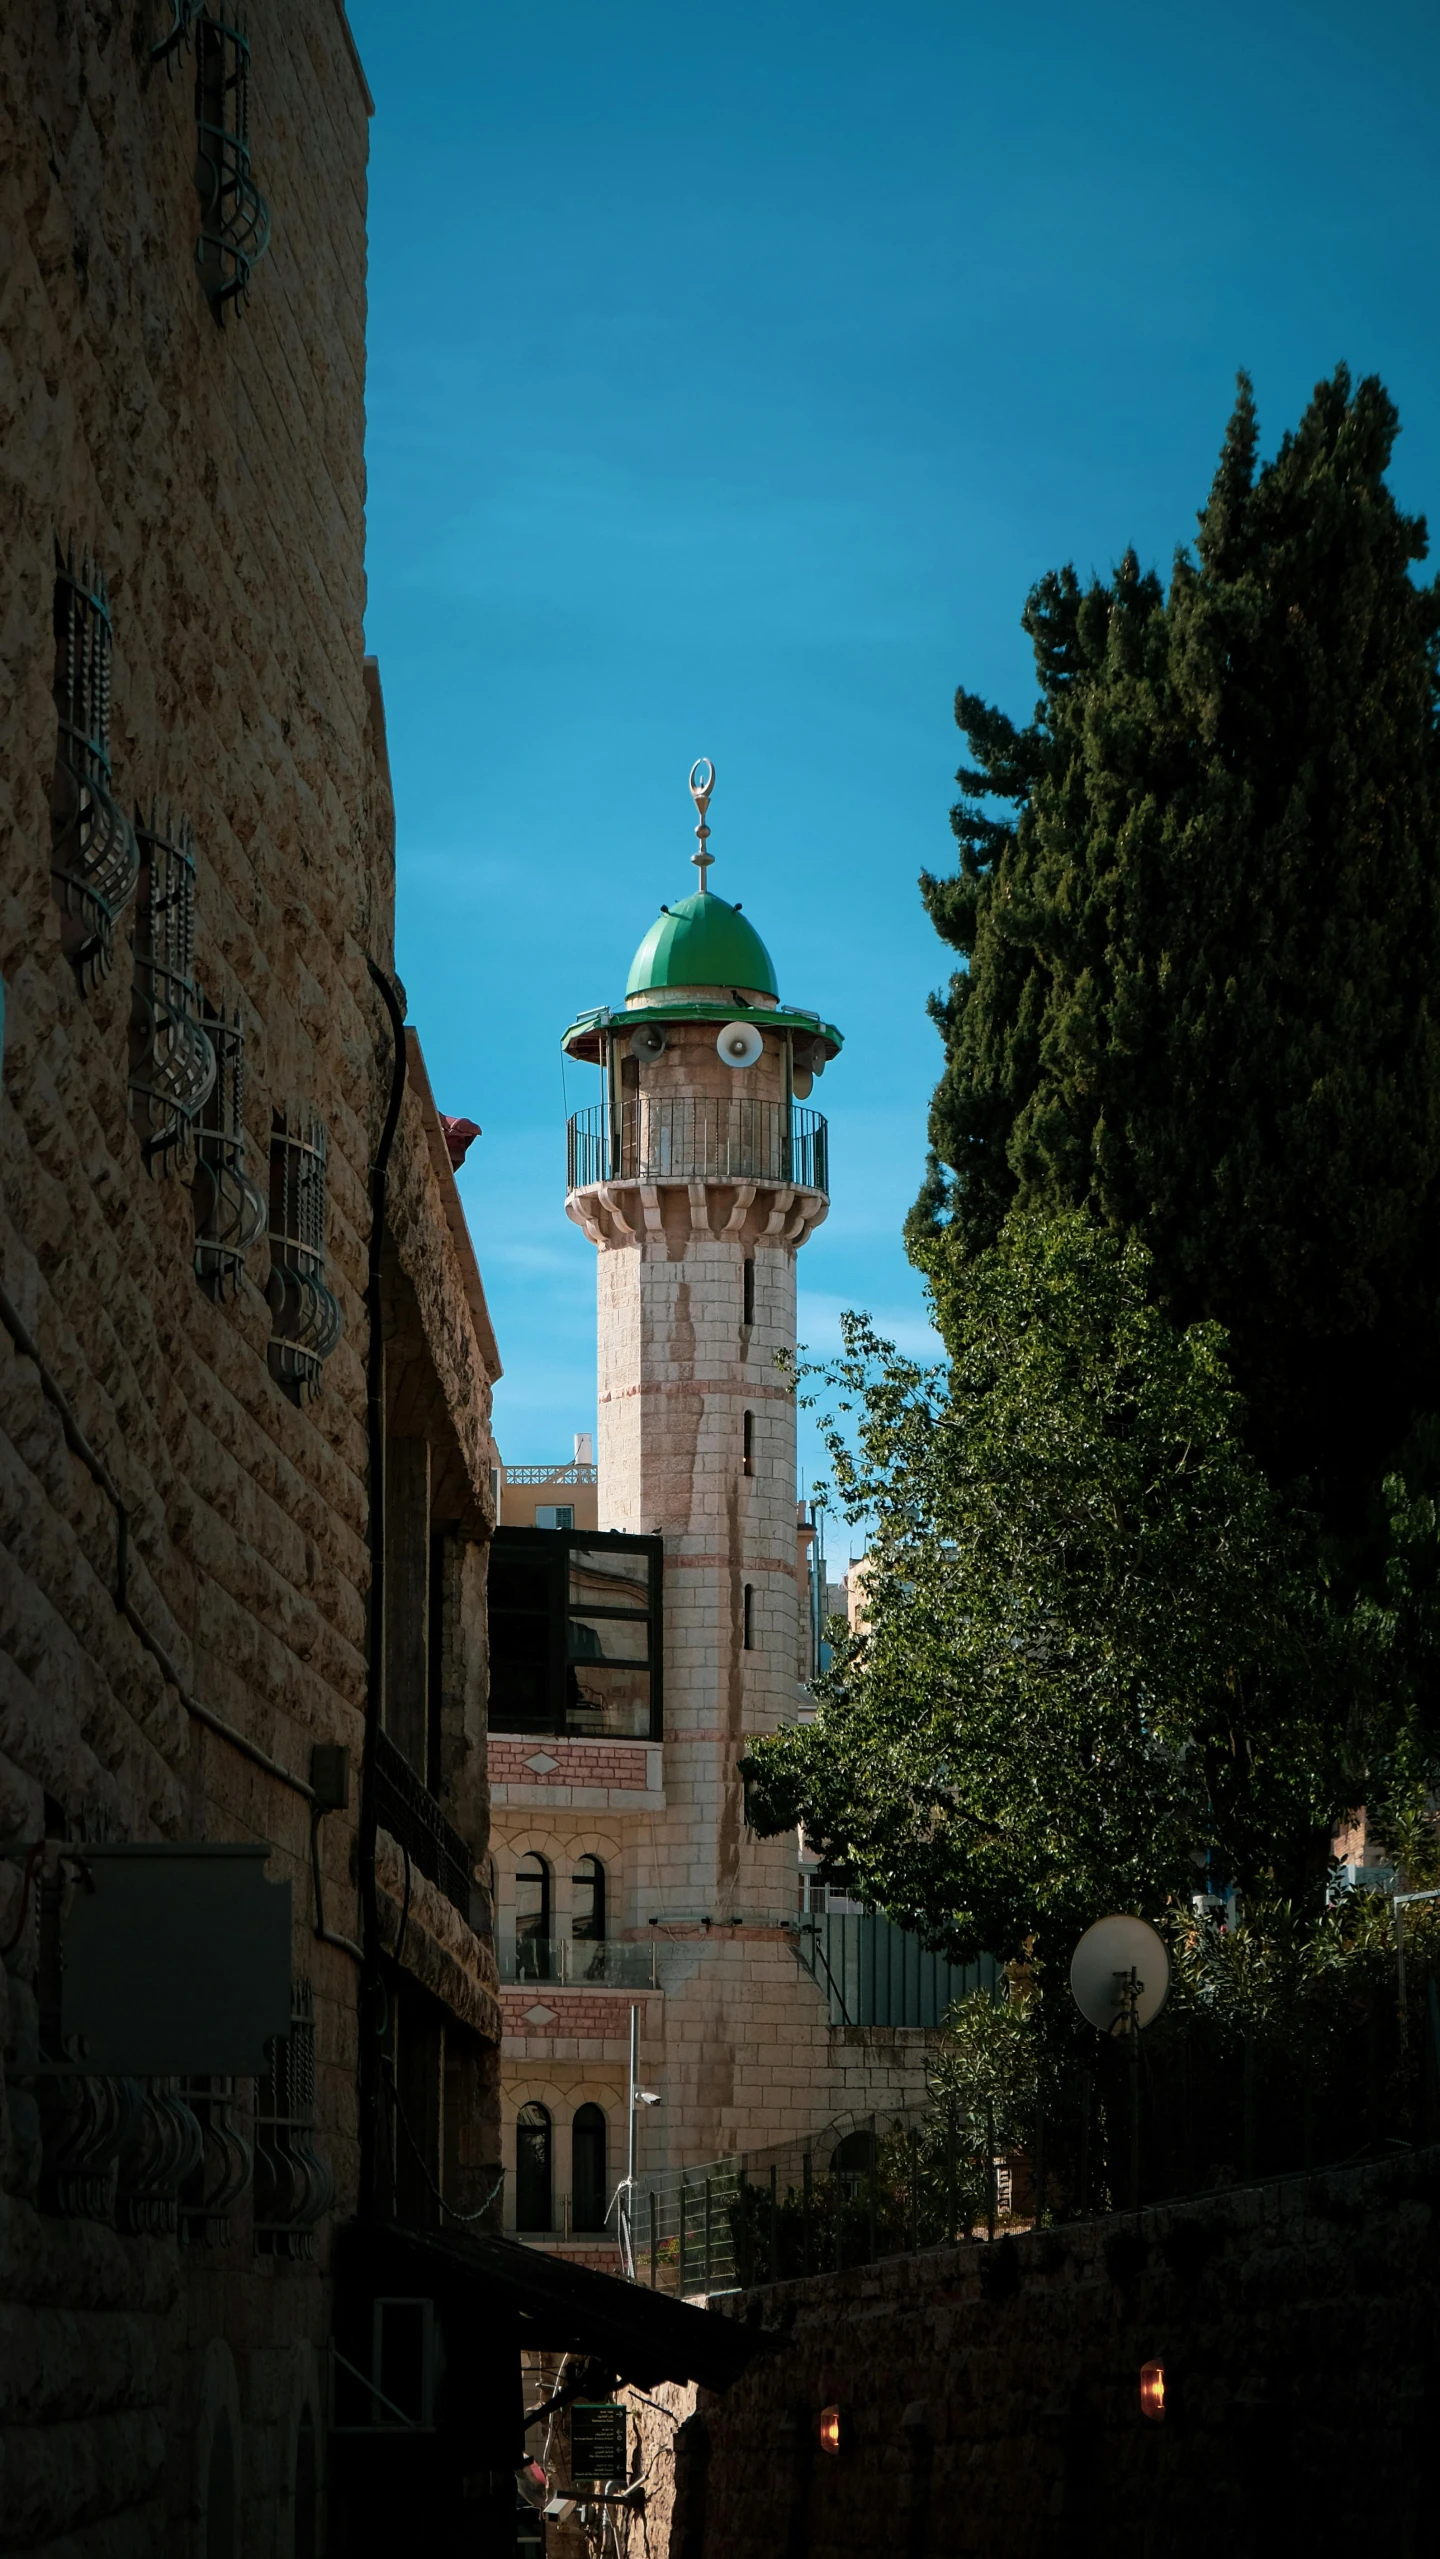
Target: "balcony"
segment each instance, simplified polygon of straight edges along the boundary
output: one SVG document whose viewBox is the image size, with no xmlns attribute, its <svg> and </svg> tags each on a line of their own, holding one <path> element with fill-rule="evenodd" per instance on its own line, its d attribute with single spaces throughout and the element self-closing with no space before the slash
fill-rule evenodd
<svg viewBox="0 0 1440 2559">
<path fill-rule="evenodd" d="M 603 1103 L 572 1115 L 567 1128 L 567 1188 L 571 1193 L 608 1181 L 671 1182 L 710 1181 L 754 1181 L 787 1185 L 828 1195 L 828 1130 L 825 1118 L 813 1110 L 760 1100 L 643 1096 L 612 1111 Z"/>
<path fill-rule="evenodd" d="M 527 1938 L 501 1945 L 498 1954 L 501 1985 L 583 1989 L 649 1989 L 657 1987 L 655 1940 L 643 1942 Z"/>
<path fill-rule="evenodd" d="M 471 1917 L 472 1855 L 463 1838 L 445 1819 L 439 1804 L 390 1737 L 383 1730 L 376 1735 L 374 1774 L 378 1823 L 408 1855 L 415 1869 L 436 1885 L 469 1924 Z"/>
</svg>

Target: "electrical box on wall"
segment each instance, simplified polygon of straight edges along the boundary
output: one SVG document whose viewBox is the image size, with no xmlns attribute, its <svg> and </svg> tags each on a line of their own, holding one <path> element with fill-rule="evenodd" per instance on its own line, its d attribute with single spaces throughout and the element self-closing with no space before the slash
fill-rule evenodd
<svg viewBox="0 0 1440 2559">
<path fill-rule="evenodd" d="M 61 2029 L 67 2057 L 95 2074 L 259 2076 L 266 2068 L 266 2043 L 289 2032 L 291 1999 L 291 1887 L 266 1881 L 267 1844 L 165 1844 L 95 1845 L 66 1851 L 61 1862 Z"/>
</svg>

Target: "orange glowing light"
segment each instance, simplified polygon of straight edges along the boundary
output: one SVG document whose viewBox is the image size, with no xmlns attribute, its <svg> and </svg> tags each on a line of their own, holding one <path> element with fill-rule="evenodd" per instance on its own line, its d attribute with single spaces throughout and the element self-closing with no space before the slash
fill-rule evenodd
<svg viewBox="0 0 1440 2559">
<path fill-rule="evenodd" d="M 841 2408 L 837 2405 L 829 2405 L 820 2412 L 819 2423 L 819 2444 L 822 2451 L 831 2454 L 837 2454 L 841 2452 L 843 2430 Z"/>
<path fill-rule="evenodd" d="M 1155 2422 L 1163 2422 L 1166 2411 L 1166 2377 L 1163 2362 L 1147 2362 L 1140 2370 L 1140 2402 L 1142 2417 Z"/>
</svg>

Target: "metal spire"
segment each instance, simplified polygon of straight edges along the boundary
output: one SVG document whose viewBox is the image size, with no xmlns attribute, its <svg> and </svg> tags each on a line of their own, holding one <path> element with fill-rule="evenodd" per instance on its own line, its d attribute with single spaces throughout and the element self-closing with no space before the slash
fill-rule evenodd
<svg viewBox="0 0 1440 2559">
<path fill-rule="evenodd" d="M 692 767 L 689 778 L 689 789 L 697 809 L 699 821 L 695 831 L 700 849 L 690 858 L 700 872 L 700 893 L 708 891 L 707 872 L 715 857 L 708 852 L 707 843 L 710 832 L 706 820 L 710 799 L 715 785 L 716 775 L 712 761 L 702 757 Z"/>
</svg>

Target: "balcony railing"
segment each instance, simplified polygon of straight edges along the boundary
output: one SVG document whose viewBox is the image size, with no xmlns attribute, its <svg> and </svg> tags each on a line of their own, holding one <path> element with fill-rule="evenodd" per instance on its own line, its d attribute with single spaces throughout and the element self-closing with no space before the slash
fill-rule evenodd
<svg viewBox="0 0 1440 2559">
<path fill-rule="evenodd" d="M 790 1184 L 828 1194 L 828 1129 L 822 1114 L 796 1106 L 787 1116 L 781 1103 L 758 1100 L 659 1096 L 624 1103 L 616 1113 L 601 1103 L 570 1117 L 567 1134 L 567 1187 L 571 1192 L 607 1180 L 671 1181 L 759 1181 Z"/>
<path fill-rule="evenodd" d="M 529 1938 L 502 1944 L 499 1950 L 499 1976 L 502 1983 L 577 1988 L 652 1988 L 656 1986 L 656 1946 L 653 1939 L 646 1942 Z"/>
<path fill-rule="evenodd" d="M 376 1735 L 375 1781 L 378 1822 L 408 1854 L 415 1868 L 441 1890 L 469 1924 L 471 1916 L 472 1855 L 463 1838 L 446 1820 L 436 1799 L 388 1735 L 382 1731 Z"/>
</svg>

